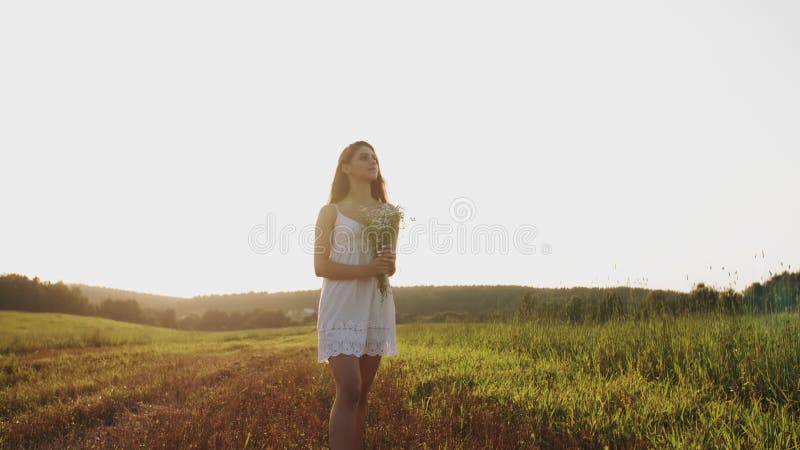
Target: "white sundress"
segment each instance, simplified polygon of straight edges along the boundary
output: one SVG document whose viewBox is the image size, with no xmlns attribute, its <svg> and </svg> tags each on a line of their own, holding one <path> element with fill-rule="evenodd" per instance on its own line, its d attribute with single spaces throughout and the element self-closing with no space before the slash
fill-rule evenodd
<svg viewBox="0 0 800 450">
<path fill-rule="evenodd" d="M 340 280 L 323 278 L 318 309 L 317 329 L 318 333 L 318 363 L 329 363 L 328 358 L 337 354 L 397 356 L 395 317 L 395 305 L 391 286 L 387 289 L 386 297 L 382 300 L 376 276 L 367 278 Z M 371 253 L 362 250 L 360 234 L 361 226 L 359 222 L 342 214 L 335 204 L 337 215 L 333 232 L 332 249 L 330 257 L 333 262 L 352 265 L 367 264 L 372 260 Z"/>
</svg>

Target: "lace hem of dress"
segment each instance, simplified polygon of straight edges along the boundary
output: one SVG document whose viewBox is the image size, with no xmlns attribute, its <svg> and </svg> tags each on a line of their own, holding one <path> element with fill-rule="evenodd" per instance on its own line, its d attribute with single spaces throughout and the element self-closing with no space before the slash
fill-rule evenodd
<svg viewBox="0 0 800 450">
<path fill-rule="evenodd" d="M 397 347 L 391 342 L 370 342 L 366 343 L 360 342 L 355 342 L 340 341 L 336 342 L 329 342 L 325 345 L 319 346 L 319 355 L 318 362 L 323 363 L 329 363 L 328 358 L 342 354 L 357 356 L 367 355 L 374 356 L 397 356 Z"/>
<path fill-rule="evenodd" d="M 366 355 L 397 356 L 397 350 L 394 332 L 393 328 L 365 327 L 353 321 L 342 322 L 338 321 L 330 328 L 319 330 L 318 348 L 319 362 L 327 362 L 327 358 L 340 354 L 348 354 L 356 356 Z"/>
</svg>

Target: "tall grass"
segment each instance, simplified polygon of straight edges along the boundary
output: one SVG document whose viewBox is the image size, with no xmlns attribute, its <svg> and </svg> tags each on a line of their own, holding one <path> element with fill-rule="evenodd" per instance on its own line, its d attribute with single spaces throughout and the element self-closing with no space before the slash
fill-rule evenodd
<svg viewBox="0 0 800 450">
<path fill-rule="evenodd" d="M 540 322 L 509 324 L 441 324 L 409 325 L 403 328 L 402 346 L 405 386 L 417 407 L 427 411 L 447 407 L 439 393 L 443 390 L 455 396 L 473 394 L 496 400 L 528 415 L 530 422 L 567 435 L 584 432 L 584 444 L 646 442 L 655 447 L 712 447 L 738 443 L 746 448 L 800 448 L 800 322 L 795 314 L 735 317 L 710 315 L 658 319 L 613 321 L 600 325 L 574 325 Z"/>
</svg>

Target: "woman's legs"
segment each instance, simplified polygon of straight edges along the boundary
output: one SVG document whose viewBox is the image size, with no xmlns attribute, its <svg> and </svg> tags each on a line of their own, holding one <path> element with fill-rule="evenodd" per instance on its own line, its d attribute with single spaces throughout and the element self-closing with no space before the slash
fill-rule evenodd
<svg viewBox="0 0 800 450">
<path fill-rule="evenodd" d="M 329 445 L 332 450 L 352 450 L 355 443 L 360 442 L 360 438 L 356 434 L 356 414 L 361 395 L 361 375 L 358 356 L 341 354 L 329 358 L 329 363 L 336 386 L 335 399 L 329 416 Z"/>
<path fill-rule="evenodd" d="M 366 426 L 367 398 L 368 393 L 373 381 L 381 359 L 380 355 L 370 356 L 372 355 L 362 355 L 359 359 L 360 372 L 361 378 L 361 386 L 359 400 L 357 404 L 356 415 L 356 436 L 359 444 L 356 448 L 360 449 L 363 442 L 363 438 Z"/>
<path fill-rule="evenodd" d="M 367 397 L 379 365 L 382 356 L 363 355 L 359 358 L 352 355 L 337 355 L 328 359 L 336 385 L 336 395 L 329 419 L 329 443 L 331 450 L 361 448 L 366 424 Z"/>
</svg>

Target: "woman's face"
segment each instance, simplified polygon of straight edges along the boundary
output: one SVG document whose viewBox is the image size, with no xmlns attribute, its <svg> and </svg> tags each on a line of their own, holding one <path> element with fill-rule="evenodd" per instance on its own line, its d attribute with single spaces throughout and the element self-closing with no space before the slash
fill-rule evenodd
<svg viewBox="0 0 800 450">
<path fill-rule="evenodd" d="M 377 159 L 373 151 L 367 147 L 361 147 L 355 151 L 349 163 L 344 163 L 345 171 L 354 177 L 371 181 L 377 179 L 379 172 L 379 167 Z"/>
</svg>

